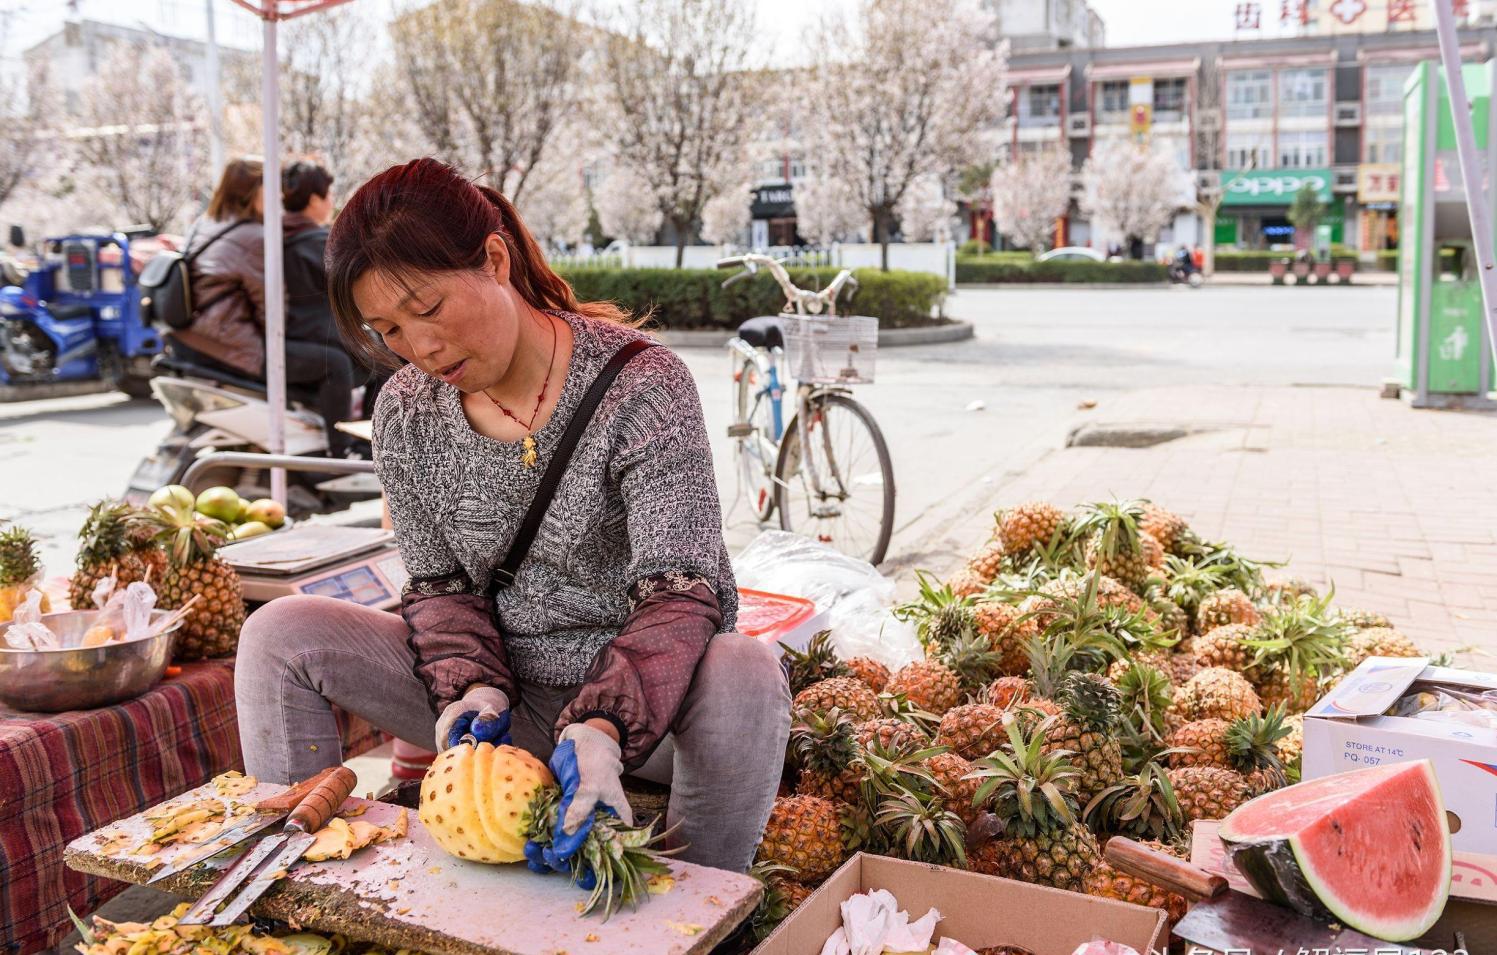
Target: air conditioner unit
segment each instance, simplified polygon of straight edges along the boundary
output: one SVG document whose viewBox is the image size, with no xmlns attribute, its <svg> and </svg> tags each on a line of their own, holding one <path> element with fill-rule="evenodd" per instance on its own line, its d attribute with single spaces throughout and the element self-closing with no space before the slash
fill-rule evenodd
<svg viewBox="0 0 1497 955">
<path fill-rule="evenodd" d="M 1355 192 L 1357 188 L 1357 165 L 1343 165 L 1333 168 L 1334 180 L 1333 190 L 1337 192 Z"/>
<path fill-rule="evenodd" d="M 1198 191 L 1207 191 L 1215 189 L 1221 185 L 1221 172 L 1213 170 L 1203 170 L 1196 173 L 1196 186 Z"/>
<path fill-rule="evenodd" d="M 1075 138 L 1085 138 L 1091 136 L 1091 116 L 1087 113 L 1070 114 L 1067 119 L 1068 136 Z"/>
<path fill-rule="evenodd" d="M 1196 116 L 1196 124 L 1199 131 L 1204 132 L 1215 132 L 1221 129 L 1221 111 L 1216 109 L 1198 109 Z"/>
<path fill-rule="evenodd" d="M 1362 121 L 1361 112 L 1361 104 L 1356 102 L 1349 103 L 1336 103 L 1335 108 L 1335 125 L 1339 127 L 1355 127 L 1360 126 Z"/>
</svg>

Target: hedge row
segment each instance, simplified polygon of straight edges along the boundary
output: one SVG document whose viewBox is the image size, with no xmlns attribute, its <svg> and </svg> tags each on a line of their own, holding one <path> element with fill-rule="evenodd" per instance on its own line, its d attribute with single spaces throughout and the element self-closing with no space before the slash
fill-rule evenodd
<svg viewBox="0 0 1497 955">
<path fill-rule="evenodd" d="M 571 284 L 580 301 L 608 300 L 638 314 L 653 308 L 653 323 L 667 329 L 733 329 L 750 317 L 780 313 L 785 298 L 778 284 L 765 272 L 724 289 L 720 285 L 732 273 L 707 269 L 656 269 L 558 268 L 558 273 Z M 894 270 L 859 269 L 854 272 L 860 287 L 850 307 L 855 314 L 877 316 L 883 328 L 913 327 L 940 323 L 939 310 L 948 289 L 945 279 L 933 274 Z M 821 288 L 828 284 L 840 270 L 833 268 L 789 268 L 791 280 L 803 288 Z"/>
<path fill-rule="evenodd" d="M 958 257 L 956 264 L 956 279 L 959 284 L 1050 283 L 1154 283 L 1167 281 L 1167 268 L 1160 263 L 1138 261 L 1108 262 L 1078 261 L 1025 261 L 995 260 L 989 256 L 977 257 Z"/>
</svg>

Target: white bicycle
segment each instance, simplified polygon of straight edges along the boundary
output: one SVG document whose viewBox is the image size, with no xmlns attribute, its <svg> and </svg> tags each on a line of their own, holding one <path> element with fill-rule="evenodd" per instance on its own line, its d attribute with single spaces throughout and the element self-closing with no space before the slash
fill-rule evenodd
<svg viewBox="0 0 1497 955">
<path fill-rule="evenodd" d="M 724 288 L 767 269 L 787 297 L 781 314 L 748 319 L 728 345 L 733 361 L 734 419 L 727 432 L 734 443 L 735 462 L 756 518 L 763 524 L 778 512 L 780 529 L 804 534 L 876 565 L 884 559 L 894 524 L 895 485 L 892 464 L 886 441 L 871 411 L 851 397 L 851 385 L 872 383 L 878 336 L 877 318 L 837 314 L 838 300 L 846 290 L 850 299 L 859 285 L 850 270 L 843 269 L 824 290 L 812 291 L 795 286 L 781 260 L 756 253 L 719 260 L 718 268 L 743 268 L 723 284 Z M 794 416 L 786 426 L 783 407 L 784 385 L 780 373 L 782 356 L 787 373 L 796 380 Z"/>
</svg>

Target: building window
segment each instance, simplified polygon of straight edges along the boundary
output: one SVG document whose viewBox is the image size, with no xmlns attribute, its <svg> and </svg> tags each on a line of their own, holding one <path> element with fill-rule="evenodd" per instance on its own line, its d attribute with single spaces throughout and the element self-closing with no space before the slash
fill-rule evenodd
<svg viewBox="0 0 1497 955">
<path fill-rule="evenodd" d="M 1032 85 L 1025 88 L 1020 98 L 1019 123 L 1021 127 L 1054 126 L 1059 124 L 1060 110 L 1060 87 L 1056 83 L 1045 85 Z"/>
<path fill-rule="evenodd" d="M 807 174 L 807 168 L 805 160 L 799 157 L 791 157 L 789 165 L 790 173 L 788 178 L 793 181 L 803 179 Z"/>
<path fill-rule="evenodd" d="M 1279 163 L 1280 168 L 1305 168 L 1322 167 L 1327 164 L 1327 134 L 1323 131 L 1297 131 L 1293 132 L 1280 132 L 1278 139 Z"/>
<path fill-rule="evenodd" d="M 1327 91 L 1327 71 L 1323 69 L 1290 69 L 1281 71 L 1278 78 L 1279 92 L 1279 116 L 1288 118 L 1326 116 L 1328 108 Z"/>
<path fill-rule="evenodd" d="M 1364 163 L 1400 163 L 1402 158 L 1403 130 L 1396 126 L 1364 126 L 1363 137 Z"/>
<path fill-rule="evenodd" d="M 1249 71 L 1235 71 L 1227 73 L 1226 87 L 1227 97 L 1227 116 L 1229 120 L 1268 118 L 1272 115 L 1271 95 L 1272 83 L 1271 72 L 1264 70 Z"/>
<path fill-rule="evenodd" d="M 1268 132 L 1251 132 L 1233 131 L 1229 127 L 1226 138 L 1226 168 L 1239 170 L 1251 168 L 1267 168 L 1271 166 L 1272 138 Z"/>
<path fill-rule="evenodd" d="M 783 158 L 778 158 L 760 160 L 758 173 L 761 181 L 782 181 L 784 177 L 784 169 Z"/>
<path fill-rule="evenodd" d="M 1127 121 L 1129 106 L 1129 82 L 1125 79 L 1099 82 L 1098 87 L 1099 112 L 1098 121 L 1102 123 L 1119 123 Z"/>
<path fill-rule="evenodd" d="M 1186 105 L 1187 80 L 1183 77 L 1164 79 L 1154 79 L 1153 84 L 1153 117 L 1155 122 L 1176 122 L 1183 118 Z"/>
<path fill-rule="evenodd" d="M 1398 114 L 1402 111 L 1403 99 L 1403 88 L 1414 67 L 1409 64 L 1393 64 L 1389 65 L 1372 65 L 1365 68 L 1366 112 L 1370 115 Z"/>
</svg>

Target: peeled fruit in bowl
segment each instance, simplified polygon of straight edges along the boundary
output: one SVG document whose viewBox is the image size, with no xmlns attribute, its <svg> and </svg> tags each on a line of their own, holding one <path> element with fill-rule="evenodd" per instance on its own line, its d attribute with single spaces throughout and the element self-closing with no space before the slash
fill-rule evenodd
<svg viewBox="0 0 1497 955">
<path fill-rule="evenodd" d="M 280 503 L 268 498 L 261 498 L 248 504 L 244 520 L 261 522 L 273 529 L 281 528 L 285 521 L 285 509 Z"/>
<path fill-rule="evenodd" d="M 165 486 L 153 492 L 148 501 L 149 508 L 160 511 L 169 508 L 189 510 L 195 507 L 195 497 L 189 489 L 181 485 L 174 484 Z"/>
<path fill-rule="evenodd" d="M 232 534 L 233 539 L 240 540 L 272 533 L 274 529 L 261 521 L 248 521 L 235 528 Z"/>
<path fill-rule="evenodd" d="M 238 518 L 242 501 L 238 494 L 232 488 L 220 486 L 209 488 L 196 497 L 195 507 L 198 512 L 208 517 L 231 523 Z"/>
</svg>

